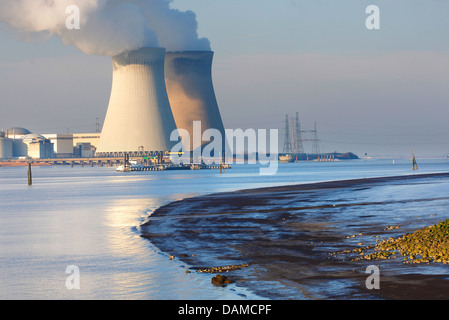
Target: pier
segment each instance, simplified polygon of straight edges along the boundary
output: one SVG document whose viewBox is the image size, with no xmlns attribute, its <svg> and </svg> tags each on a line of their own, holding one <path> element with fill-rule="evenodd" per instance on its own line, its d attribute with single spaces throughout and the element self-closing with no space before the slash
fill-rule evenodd
<svg viewBox="0 0 449 320">
<path fill-rule="evenodd" d="M 98 166 L 102 167 L 107 166 L 112 167 L 122 165 L 124 164 L 124 157 L 110 157 L 98 158 L 94 157 L 92 158 L 62 158 L 40 159 L 23 159 L 5 160 L 0 162 L 0 166 L 27 166 L 30 161 L 32 162 L 33 166 L 65 165 L 73 167 L 76 166 L 89 166 L 91 167 Z M 143 160 L 143 163 L 147 166 L 154 165 L 162 161 L 155 161 L 152 159 Z"/>
<path fill-rule="evenodd" d="M 117 170 L 125 172 L 146 171 L 186 170 L 208 170 L 213 169 L 223 171 L 232 167 L 228 164 L 214 164 L 210 165 L 202 163 L 184 164 L 176 165 L 160 159 L 137 159 L 131 160 L 120 157 L 113 158 L 108 157 L 104 158 L 72 158 L 50 159 L 35 159 L 31 160 L 27 159 L 9 160 L 0 161 L 0 167 L 27 166 L 31 163 L 34 166 L 68 166 L 73 167 L 77 166 L 86 167 L 123 167 L 123 170 Z M 137 161 L 140 163 L 135 163 Z"/>
<path fill-rule="evenodd" d="M 187 170 L 211 170 L 213 169 L 222 171 L 232 168 L 228 164 L 218 165 L 197 164 L 183 165 L 173 165 L 169 164 L 167 165 L 152 165 L 148 166 L 140 165 L 129 165 L 125 166 L 121 165 L 122 166 L 117 167 L 117 171 L 125 172 L 148 171 L 164 171 Z"/>
</svg>

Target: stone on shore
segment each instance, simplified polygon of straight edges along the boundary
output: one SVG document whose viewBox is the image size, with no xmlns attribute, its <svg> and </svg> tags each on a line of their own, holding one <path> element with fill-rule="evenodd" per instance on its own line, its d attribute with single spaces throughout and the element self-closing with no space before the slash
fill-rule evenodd
<svg viewBox="0 0 449 320">
<path fill-rule="evenodd" d="M 233 281 L 229 279 L 225 276 L 221 275 L 217 275 L 211 279 L 211 283 L 216 286 L 222 286 L 233 283 Z"/>
</svg>

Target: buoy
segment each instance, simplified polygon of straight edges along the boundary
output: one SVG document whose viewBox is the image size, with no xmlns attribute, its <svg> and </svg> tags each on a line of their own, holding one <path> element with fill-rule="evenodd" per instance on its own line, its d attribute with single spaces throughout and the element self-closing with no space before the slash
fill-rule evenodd
<svg viewBox="0 0 449 320">
<path fill-rule="evenodd" d="M 416 159 L 414 155 L 413 151 L 412 149 L 412 153 L 413 161 L 412 159 L 413 163 L 413 170 L 418 170 L 418 167 Z"/>
</svg>

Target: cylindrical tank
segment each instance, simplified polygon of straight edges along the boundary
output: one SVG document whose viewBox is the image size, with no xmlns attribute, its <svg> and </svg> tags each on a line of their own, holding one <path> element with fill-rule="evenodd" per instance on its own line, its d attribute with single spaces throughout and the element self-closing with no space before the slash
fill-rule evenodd
<svg viewBox="0 0 449 320">
<path fill-rule="evenodd" d="M 123 153 L 169 151 L 176 142 L 170 142 L 170 133 L 177 129 L 170 106 L 166 89 L 164 71 L 165 49 L 161 48 L 144 48 L 134 51 L 120 54 L 112 58 L 113 66 L 113 80 L 109 104 L 96 155 L 109 155 L 117 153 Z"/>
<path fill-rule="evenodd" d="M 0 137 L 0 159 L 9 159 L 13 158 L 13 142 L 11 139 L 3 138 Z"/>
<path fill-rule="evenodd" d="M 28 147 L 26 143 L 24 143 L 24 141 L 20 139 L 14 139 L 13 142 L 13 157 L 26 157 L 28 154 Z"/>
<path fill-rule="evenodd" d="M 181 52 L 167 52 L 165 62 L 165 77 L 168 96 L 175 121 L 178 129 L 183 129 L 187 130 L 190 136 L 190 150 L 194 150 L 207 142 L 202 142 L 201 145 L 194 145 L 193 132 L 193 121 L 201 121 L 201 136 L 206 129 L 217 129 L 222 135 L 224 142 L 225 134 L 224 127 L 217 102 L 212 79 L 212 66 L 214 53 L 211 51 L 183 51 Z"/>
</svg>

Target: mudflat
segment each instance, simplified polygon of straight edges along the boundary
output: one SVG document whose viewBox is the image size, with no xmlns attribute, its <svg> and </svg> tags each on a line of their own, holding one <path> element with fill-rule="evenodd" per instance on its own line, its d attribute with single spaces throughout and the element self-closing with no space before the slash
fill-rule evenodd
<svg viewBox="0 0 449 320">
<path fill-rule="evenodd" d="M 439 263 L 404 264 L 403 259 L 372 260 L 356 259 L 361 254 L 355 249 L 370 245 L 374 245 L 383 239 L 394 238 L 449 218 L 449 173 L 436 173 L 303 184 L 229 192 L 189 198 L 171 203 L 156 210 L 142 227 L 142 235 L 164 252 L 184 262 L 189 270 L 186 274 L 207 268 L 218 270 L 227 270 L 226 276 L 233 281 L 233 285 L 246 287 L 261 296 L 271 299 L 435 299 L 449 299 L 449 266 Z M 367 271 L 371 265 L 379 269 L 380 289 L 369 289 L 366 284 L 371 274 Z M 243 266 L 244 268 L 219 269 L 220 266 Z"/>
</svg>

